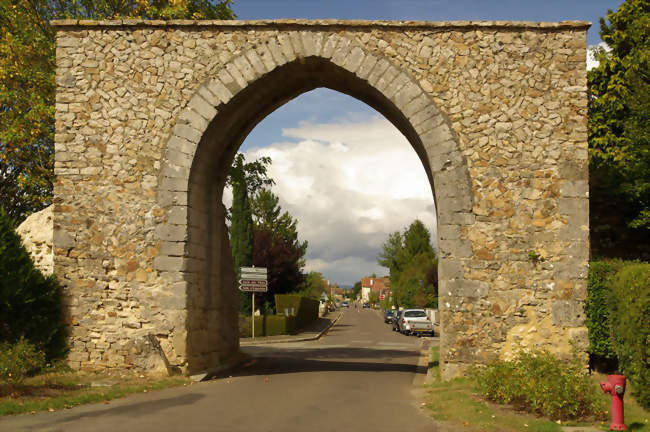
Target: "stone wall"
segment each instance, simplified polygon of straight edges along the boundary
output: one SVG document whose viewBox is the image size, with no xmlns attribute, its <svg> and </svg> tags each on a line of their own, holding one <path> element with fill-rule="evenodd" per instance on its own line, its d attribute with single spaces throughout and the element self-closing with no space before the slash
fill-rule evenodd
<svg viewBox="0 0 650 432">
<path fill-rule="evenodd" d="M 22 237 L 23 244 L 31 256 L 36 268 L 40 270 L 45 275 L 51 275 L 53 272 L 53 213 L 52 205 L 40 211 L 34 213 L 24 220 L 15 231 Z"/>
<path fill-rule="evenodd" d="M 72 318 L 70 364 L 76 368 L 130 367 L 137 363 L 139 341 L 153 333 L 173 365 L 190 372 L 223 363 L 238 350 L 236 300 L 221 195 L 228 166 L 247 133 L 271 111 L 301 93 L 319 87 L 328 87 L 358 98 L 384 114 L 410 140 L 431 181 L 437 207 L 443 375 L 447 378 L 462 373 L 470 364 L 508 356 L 519 346 L 546 348 L 565 356 L 573 339 L 583 351 L 586 347 L 583 307 L 585 297 L 588 247 L 586 47 L 586 22 L 545 23 L 475 22 L 436 23 L 307 21 L 205 22 L 57 21 L 57 80 L 54 233 L 55 271 L 64 282 Z M 530 260 L 531 250 L 543 259 Z"/>
</svg>

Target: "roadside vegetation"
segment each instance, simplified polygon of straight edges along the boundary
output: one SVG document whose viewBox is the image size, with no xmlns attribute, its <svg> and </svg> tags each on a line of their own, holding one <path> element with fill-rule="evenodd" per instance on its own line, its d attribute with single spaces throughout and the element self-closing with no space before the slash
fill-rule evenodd
<svg viewBox="0 0 650 432">
<path fill-rule="evenodd" d="M 24 376 L 20 383 L 14 382 L 0 381 L 0 416 L 35 413 L 41 411 L 54 411 L 71 408 L 78 405 L 93 403 L 108 403 L 112 400 L 136 393 L 145 393 L 166 388 L 193 384 L 189 378 L 182 376 L 154 378 L 125 373 L 86 374 L 72 371 L 60 363 L 56 365 L 45 365 L 39 374 L 32 376 Z"/>
<path fill-rule="evenodd" d="M 426 405 L 433 418 L 441 422 L 451 430 L 461 430 L 471 432 L 513 432 L 528 431 L 545 432 L 562 431 L 562 426 L 588 426 L 608 431 L 610 398 L 598 389 L 598 382 L 606 380 L 606 376 L 598 373 L 589 376 L 578 370 L 571 372 L 572 366 L 543 353 L 540 358 L 524 354 L 519 357 L 519 367 L 515 368 L 512 362 L 498 362 L 466 378 L 459 378 L 446 382 L 440 381 L 439 346 L 434 346 L 430 350 Z M 650 414 L 638 405 L 635 399 L 625 394 L 625 419 L 629 430 L 650 432 Z M 540 415 L 538 409 L 529 409 L 539 404 L 551 406 L 551 412 L 565 411 L 564 405 L 571 406 L 570 412 L 577 412 L 576 407 L 591 407 L 592 413 L 579 420 L 572 414 L 573 420 Z M 552 370 L 556 371 L 566 369 L 566 374 L 548 382 L 539 384 Z M 533 396 L 522 397 L 521 390 L 533 386 L 528 380 L 527 375 L 538 385 L 539 389 L 532 389 Z M 572 401 L 566 393 L 569 388 L 579 392 L 580 387 L 589 393 L 575 393 Z M 547 369 L 537 374 L 532 366 L 541 365 Z M 510 395 L 511 403 L 498 403 L 494 400 L 503 400 L 506 395 Z M 557 396 L 550 393 L 551 389 L 558 391 Z M 492 394 L 493 398 L 486 397 L 484 392 Z M 530 399 L 524 404 L 521 399 Z M 537 415 L 528 411 L 537 411 Z"/>
</svg>

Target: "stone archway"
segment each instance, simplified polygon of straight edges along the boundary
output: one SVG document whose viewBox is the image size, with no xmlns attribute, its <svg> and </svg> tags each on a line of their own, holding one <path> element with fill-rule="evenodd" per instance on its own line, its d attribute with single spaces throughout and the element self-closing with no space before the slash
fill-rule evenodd
<svg viewBox="0 0 650 432">
<path fill-rule="evenodd" d="M 459 152 L 456 139 L 442 113 L 417 83 L 387 59 L 367 52 L 344 37 L 333 35 L 325 40 L 313 38 L 311 34 L 304 32 L 294 36 L 300 40 L 292 44 L 288 38 L 261 45 L 234 58 L 217 75 L 202 84 L 181 113 L 167 144 L 159 192 L 159 205 L 167 211 L 169 223 L 159 226 L 160 242 L 172 240 L 185 245 L 183 254 L 161 254 L 159 271 L 168 272 L 170 262 L 177 261 L 170 271 L 184 270 L 186 289 L 187 312 L 187 354 L 190 370 L 199 370 L 216 364 L 236 350 L 238 344 L 236 307 L 237 299 L 232 289 L 233 275 L 223 209 L 220 201 L 227 172 L 237 149 L 250 130 L 275 108 L 301 93 L 319 87 L 326 87 L 346 93 L 364 101 L 384 114 L 409 140 L 420 157 L 434 188 L 434 196 L 439 196 L 438 217 L 446 221 L 445 229 L 460 229 L 457 213 L 472 211 L 472 200 L 469 176 L 464 158 Z M 443 263 L 454 258 L 458 251 L 454 244 L 442 243 L 439 252 Z M 173 204 L 172 194 L 187 190 L 187 204 Z M 176 232 L 183 237 L 172 238 L 166 233 Z"/>
<path fill-rule="evenodd" d="M 503 22 L 411 23 L 322 21 L 216 22 L 130 20 L 105 22 L 68 20 L 54 23 L 57 28 L 56 174 L 54 220 L 54 269 L 64 284 L 70 315 L 71 343 L 70 363 L 74 368 L 148 367 L 148 339 L 157 338 L 171 363 L 189 372 L 223 363 L 239 347 L 232 326 L 235 309 L 231 265 L 220 200 L 226 169 L 245 135 L 270 111 L 300 94 L 317 87 L 329 87 L 362 100 L 381 112 L 407 137 L 423 163 L 434 192 L 438 215 L 438 231 L 443 377 L 460 374 L 471 364 L 509 355 L 518 345 L 545 347 L 566 356 L 572 339 L 585 349 L 584 311 L 588 242 L 585 37 L 587 23 L 515 23 Z M 540 264 L 527 259 L 531 249 L 545 258 Z"/>
</svg>

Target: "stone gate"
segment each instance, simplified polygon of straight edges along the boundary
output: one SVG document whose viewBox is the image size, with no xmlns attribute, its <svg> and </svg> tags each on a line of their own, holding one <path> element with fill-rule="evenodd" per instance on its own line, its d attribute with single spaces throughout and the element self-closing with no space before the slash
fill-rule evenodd
<svg viewBox="0 0 650 432">
<path fill-rule="evenodd" d="M 326 87 L 351 95 L 378 110 L 406 136 L 421 160 L 430 181 L 437 209 L 443 377 L 461 375 L 468 365 L 510 355 L 518 347 L 543 347 L 567 356 L 572 340 L 581 351 L 586 349 L 583 304 L 585 299 L 588 258 L 586 35 L 589 23 L 475 22 L 276 21 L 54 21 L 57 30 L 56 171 L 54 218 L 54 270 L 64 284 L 71 344 L 70 364 L 77 369 L 120 367 L 151 369 L 160 365 L 150 340 L 158 340 L 170 364 L 188 373 L 222 365 L 238 351 L 237 298 L 221 196 L 228 167 L 244 138 L 261 119 L 289 100 L 313 88 Z"/>
</svg>

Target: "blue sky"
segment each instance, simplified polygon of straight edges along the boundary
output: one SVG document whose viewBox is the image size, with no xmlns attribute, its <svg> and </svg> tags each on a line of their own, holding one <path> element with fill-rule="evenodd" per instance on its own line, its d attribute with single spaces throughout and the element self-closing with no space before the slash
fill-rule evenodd
<svg viewBox="0 0 650 432">
<path fill-rule="evenodd" d="M 376 257 L 389 233 L 402 230 L 417 217 L 429 228 L 435 243 L 437 227 L 432 193 L 423 168 L 406 139 L 382 116 L 364 103 L 346 95 L 326 89 L 316 89 L 292 100 L 269 115 L 254 128 L 240 148 L 249 160 L 263 156 L 271 156 L 273 162 L 269 173 L 276 183 L 272 190 L 279 196 L 282 207 L 297 219 L 300 239 L 309 241 L 306 271 L 319 271 L 334 282 L 348 286 L 370 274 L 386 275 L 388 271 L 377 264 Z M 317 19 L 331 18 L 342 19 L 421 20 L 433 21 L 450 20 L 497 20 L 542 21 L 582 20 L 594 23 L 588 33 L 588 46 L 600 43 L 598 20 L 609 9 L 616 9 L 622 1 L 547 0 L 543 1 L 521 0 L 482 1 L 472 0 L 235 0 L 233 9 L 241 20 L 293 18 Z M 226 191 L 224 200 L 228 205 L 229 197 Z"/>
</svg>

